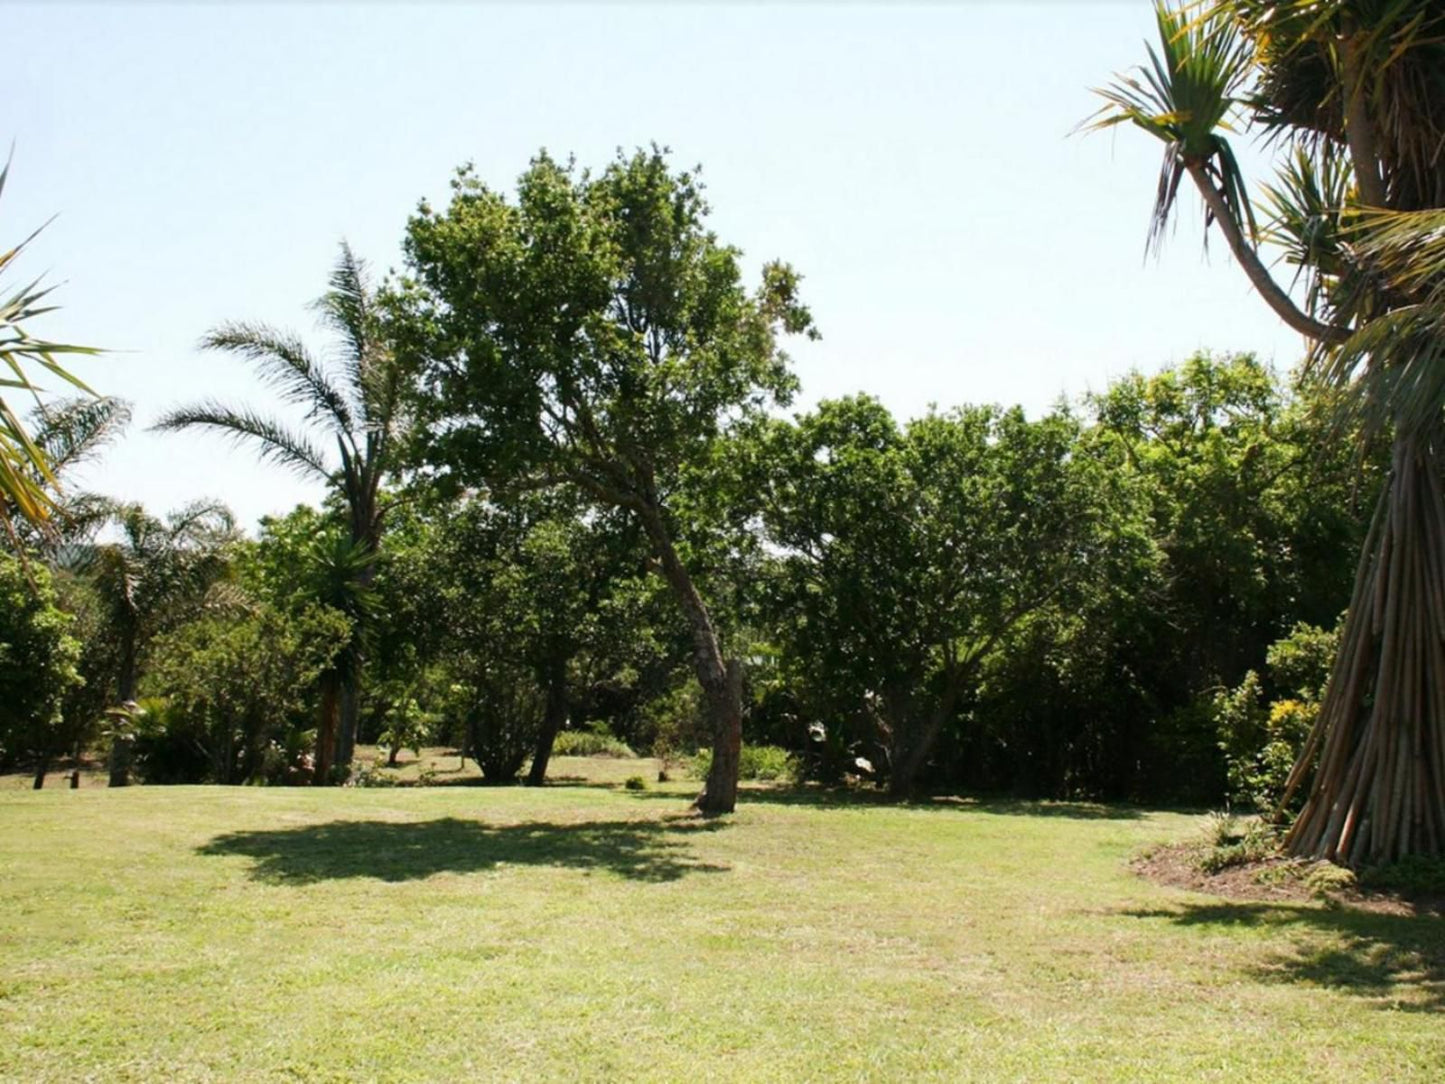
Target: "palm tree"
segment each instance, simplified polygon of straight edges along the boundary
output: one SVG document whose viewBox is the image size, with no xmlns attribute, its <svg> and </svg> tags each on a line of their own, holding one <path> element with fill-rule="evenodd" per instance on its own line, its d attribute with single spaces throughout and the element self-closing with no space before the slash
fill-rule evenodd
<svg viewBox="0 0 1445 1084">
<path fill-rule="evenodd" d="M 47 500 L 52 512 L 45 523 L 38 525 L 22 520 L 13 523 L 10 540 L 22 553 L 38 551 L 55 561 L 65 547 L 83 543 L 110 516 L 114 506 L 108 500 L 93 493 L 66 493 L 63 486 L 67 474 L 95 457 L 106 446 L 119 437 L 132 419 L 129 403 L 112 397 L 87 398 L 75 397 L 37 407 L 27 419 L 32 441 L 43 457 L 45 472 L 32 463 L 29 468 L 31 479 Z"/>
<path fill-rule="evenodd" d="M 104 544 L 69 547 L 65 567 L 86 577 L 101 600 L 107 629 L 116 644 L 115 704 L 128 705 L 135 701 L 145 651 L 156 636 L 195 615 L 227 568 L 227 546 L 234 536 L 234 521 L 225 506 L 199 501 L 167 516 L 164 521 L 148 514 L 140 504 L 111 505 L 110 522 L 119 537 Z M 124 741 L 112 743 L 111 786 L 124 785 L 128 780 L 128 760 Z"/>
<path fill-rule="evenodd" d="M 365 556 L 355 572 L 362 589 L 370 584 L 381 543 L 386 509 L 381 493 L 382 480 L 394 468 L 402 419 L 404 380 L 401 366 L 385 339 L 383 321 L 364 265 L 344 242 L 327 291 L 315 304 L 323 323 L 337 338 L 337 350 L 326 363 L 312 355 L 298 337 L 261 323 L 225 323 L 205 336 L 202 347 L 236 354 L 251 362 L 285 402 L 305 408 L 303 428 L 296 428 L 247 408 L 209 401 L 172 410 L 155 425 L 158 430 L 211 429 L 258 450 L 260 457 L 326 483 L 345 505 L 350 542 Z M 358 653 L 341 689 L 341 722 L 335 762 L 344 768 L 351 760 L 358 716 L 361 661 Z M 334 459 L 322 449 L 334 442 Z"/>
<path fill-rule="evenodd" d="M 1306 803 L 1285 840 L 1291 853 L 1356 864 L 1445 851 L 1445 514 L 1445 108 L 1445 4 L 1438 0 L 1210 0 L 1175 10 L 1158 6 L 1159 49 L 1149 49 L 1149 63 L 1100 91 L 1106 103 L 1086 126 L 1132 124 L 1161 140 L 1166 148 L 1149 236 L 1155 245 L 1174 210 L 1182 180 L 1187 175 L 1237 260 L 1270 308 L 1311 343 L 1306 373 L 1337 388 L 1342 430 L 1392 441 L 1392 470 L 1364 545 L 1339 653 L 1316 726 L 1290 779 L 1290 794 L 1309 781 Z M 1260 225 L 1228 137 L 1245 126 L 1261 130 L 1280 155 L 1277 180 L 1263 190 Z M 1264 241 L 1276 245 L 1304 294 L 1302 306 L 1274 278 L 1259 253 Z"/>
<path fill-rule="evenodd" d="M 29 370 L 41 369 L 91 395 L 90 389 L 56 361 L 57 355 L 97 355 L 97 349 L 53 342 L 35 337 L 24 329 L 27 322 L 54 309 L 43 301 L 54 287 L 42 287 L 37 279 L 11 292 L 0 294 L 0 526 L 15 547 L 23 552 L 17 530 L 46 531 L 56 509 L 56 478 L 45 448 L 31 436 L 26 426 L 3 396 L 4 389 L 16 389 L 40 401 L 41 390 L 32 380 Z M 39 228 L 14 247 L 0 253 L 0 277 L 10 270 L 25 247 L 39 234 Z M 0 171 L 0 192 L 2 194 L 9 170 L 9 161 Z"/>
</svg>

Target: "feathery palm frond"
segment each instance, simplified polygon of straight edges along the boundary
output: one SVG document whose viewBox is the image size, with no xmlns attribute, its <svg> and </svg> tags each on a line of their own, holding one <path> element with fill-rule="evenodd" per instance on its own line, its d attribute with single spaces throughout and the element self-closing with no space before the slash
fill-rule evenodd
<svg viewBox="0 0 1445 1084">
<path fill-rule="evenodd" d="M 46 456 L 54 474 L 59 475 L 71 468 L 89 460 L 105 446 L 118 438 L 131 421 L 131 407 L 126 401 L 112 397 L 102 397 L 94 399 L 73 398 L 48 406 L 32 418 L 34 440 Z"/>
<path fill-rule="evenodd" d="M 178 431 L 190 428 L 211 428 L 239 445 L 253 443 L 258 449 L 261 458 L 281 464 L 302 474 L 329 481 L 333 472 L 327 467 L 324 454 L 303 434 L 297 433 L 275 420 L 243 407 L 230 407 L 212 399 L 195 405 L 175 409 L 162 416 L 151 428 L 160 431 Z"/>
<path fill-rule="evenodd" d="M 341 343 L 340 361 L 364 408 L 366 401 L 365 392 L 371 360 L 377 349 L 372 295 L 365 262 L 357 257 L 347 241 L 340 244 L 340 255 L 329 277 L 329 290 L 311 305 L 319 315 L 323 325 L 336 334 Z"/>
<path fill-rule="evenodd" d="M 280 391 L 286 401 L 306 407 L 308 419 L 324 417 L 333 424 L 338 433 L 347 433 L 354 425 L 353 413 L 347 398 L 310 354 L 299 338 L 261 323 L 234 321 L 222 324 L 208 333 L 202 340 L 202 348 L 237 354 L 255 363 L 264 380 Z"/>
</svg>

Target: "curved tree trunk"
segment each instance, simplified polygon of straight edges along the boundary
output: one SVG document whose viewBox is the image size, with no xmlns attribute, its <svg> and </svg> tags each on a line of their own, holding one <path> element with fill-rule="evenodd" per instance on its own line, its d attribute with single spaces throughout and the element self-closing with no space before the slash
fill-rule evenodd
<svg viewBox="0 0 1445 1084">
<path fill-rule="evenodd" d="M 704 695 L 705 707 L 713 738 L 713 760 L 703 791 L 694 802 L 696 809 L 708 814 L 731 813 L 736 807 L 742 731 L 742 670 L 738 660 L 725 660 L 706 606 L 674 547 L 659 509 L 650 507 L 640 511 L 642 522 L 661 564 L 662 572 L 682 608 L 690 626 L 694 643 L 694 668 Z"/>
<path fill-rule="evenodd" d="M 1389 482 L 1375 513 L 1361 559 L 1338 654 L 1317 722 L 1287 783 L 1286 803 L 1319 761 L 1305 804 L 1286 839 L 1290 854 L 1356 865 L 1379 863 L 1412 854 L 1439 855 L 1445 848 L 1445 495 L 1442 491 L 1442 455 L 1445 451 L 1445 434 L 1438 428 L 1424 435 L 1397 436 Z"/>
</svg>

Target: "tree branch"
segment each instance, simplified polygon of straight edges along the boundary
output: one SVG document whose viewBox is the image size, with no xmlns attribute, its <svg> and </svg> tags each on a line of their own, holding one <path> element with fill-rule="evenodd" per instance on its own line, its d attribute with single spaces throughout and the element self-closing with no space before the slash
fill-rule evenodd
<svg viewBox="0 0 1445 1084">
<path fill-rule="evenodd" d="M 1287 325 L 1309 338 L 1332 344 L 1343 343 L 1350 335 L 1350 330 L 1317 321 L 1300 310 L 1289 296 L 1273 279 L 1254 249 L 1244 237 L 1223 195 L 1201 161 L 1187 161 L 1186 168 L 1214 218 L 1223 232 L 1233 254 L 1260 295 Z"/>
</svg>

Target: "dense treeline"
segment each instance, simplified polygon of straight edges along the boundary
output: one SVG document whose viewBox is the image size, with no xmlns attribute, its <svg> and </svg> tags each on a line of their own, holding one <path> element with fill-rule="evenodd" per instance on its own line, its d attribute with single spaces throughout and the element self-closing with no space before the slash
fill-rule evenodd
<svg viewBox="0 0 1445 1084">
<path fill-rule="evenodd" d="M 1098 395 L 1032 420 L 1019 411 L 970 406 L 901 422 L 868 396 L 825 402 L 795 417 L 755 416 L 729 430 L 670 490 L 670 526 L 728 654 L 743 663 L 743 741 L 788 747 L 813 779 L 855 778 L 905 794 L 917 786 L 1183 802 L 1266 801 L 1261 756 L 1287 771 L 1309 720 L 1297 720 L 1272 753 L 1269 700 L 1296 702 L 1293 687 L 1269 678 L 1281 639 L 1327 635 L 1345 606 L 1362 515 L 1380 482 L 1378 468 L 1325 455 L 1308 397 L 1247 356 L 1199 357 L 1154 376 L 1128 375 Z M 443 742 L 474 758 L 490 781 L 541 780 L 557 733 L 589 729 L 674 758 L 711 745 L 709 708 L 691 676 L 693 641 L 638 522 L 571 486 L 503 492 L 442 484 L 428 471 L 394 476 L 385 544 L 361 581 L 344 500 L 267 521 L 255 539 L 236 533 L 221 509 L 205 505 L 157 519 L 134 507 L 109 506 L 52 549 L 0 559 L 7 582 L 4 687 L 3 761 L 37 770 L 86 746 L 106 749 L 119 781 L 305 782 L 315 772 L 318 733 L 335 743 L 341 688 L 361 668 L 357 739 L 391 749 Z"/>
<path fill-rule="evenodd" d="M 783 746 L 818 781 L 860 780 L 904 797 L 923 787 L 1183 802 L 1273 802 L 1322 696 L 1331 634 L 1347 603 L 1361 523 L 1384 473 L 1326 437 L 1319 393 L 1287 382 L 1249 356 L 1199 356 L 1156 375 L 1130 374 L 1099 393 L 1031 419 L 1022 410 L 972 404 L 904 420 L 861 394 L 784 416 L 797 384 L 781 346 L 790 335 L 817 335 L 792 268 L 767 262 L 755 287 L 745 285 L 739 254 L 708 231 L 701 186 L 656 149 L 620 156 L 597 175 L 539 156 L 509 197 L 461 170 L 446 208 L 420 207 L 407 228 L 405 272 L 378 287 L 346 246 L 317 307 L 334 345 L 314 353 L 298 335 L 255 322 L 227 322 L 202 341 L 249 362 L 281 401 L 305 408 L 305 425 L 292 429 L 265 408 L 210 402 L 170 410 L 158 429 L 207 428 L 328 485 L 322 507 L 300 507 L 245 538 L 221 504 L 199 504 L 164 515 L 63 487 L 66 467 L 100 450 L 129 420 L 120 402 L 81 400 L 33 419 L 55 470 L 35 482 L 60 511 L 44 531 L 13 533 L 0 567 L 7 603 L 0 632 L 0 768 L 36 771 L 88 749 L 107 755 L 112 782 L 337 782 L 358 777 L 355 745 L 451 744 L 492 782 L 542 782 L 558 736 L 571 730 L 670 757 L 704 753 L 703 810 L 731 809 L 745 745 Z"/>
</svg>

